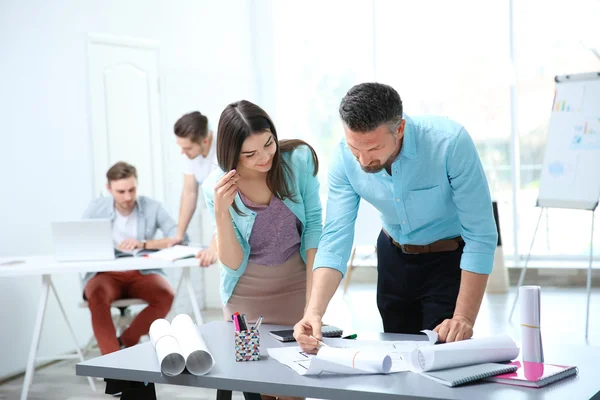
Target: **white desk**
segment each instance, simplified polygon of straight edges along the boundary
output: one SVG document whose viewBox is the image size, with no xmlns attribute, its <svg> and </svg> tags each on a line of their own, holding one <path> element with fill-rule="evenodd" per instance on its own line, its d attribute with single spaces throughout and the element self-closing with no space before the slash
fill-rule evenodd
<svg viewBox="0 0 600 400">
<path fill-rule="evenodd" d="M 26 400 L 35 369 L 35 361 L 43 360 L 36 357 L 49 294 L 51 290 L 56 299 L 76 347 L 77 355 L 55 356 L 44 360 L 58 360 L 70 358 L 78 358 L 83 362 L 84 358 L 72 328 L 51 278 L 51 274 L 93 272 L 118 271 L 150 269 L 160 268 L 164 269 L 171 268 L 184 268 L 176 289 L 176 296 L 180 293 L 181 287 L 185 284 L 191 301 L 194 314 L 197 323 L 202 325 L 202 318 L 191 280 L 191 268 L 198 267 L 199 263 L 197 259 L 192 258 L 173 262 L 137 257 L 128 257 L 105 261 L 57 262 L 54 256 L 29 256 L 27 257 L 0 257 L 0 278 L 7 277 L 30 276 L 41 276 L 42 284 L 36 319 L 21 396 L 21 400 Z M 88 378 L 91 387 L 95 391 L 95 384 L 92 379 Z M 13 261 L 21 261 L 21 263 L 10 265 L 4 264 Z"/>
</svg>

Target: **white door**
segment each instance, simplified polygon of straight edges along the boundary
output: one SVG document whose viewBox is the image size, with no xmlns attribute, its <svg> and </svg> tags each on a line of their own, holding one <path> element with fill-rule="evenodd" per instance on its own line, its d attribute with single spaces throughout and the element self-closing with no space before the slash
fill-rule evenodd
<svg viewBox="0 0 600 400">
<path fill-rule="evenodd" d="M 94 197 L 105 194 L 106 172 L 116 161 L 125 161 L 135 166 L 138 172 L 139 184 L 138 193 L 149 196 L 164 203 L 163 165 L 160 126 L 158 43 L 153 41 L 124 39 L 116 37 L 94 35 L 90 37 L 88 54 L 93 163 L 94 173 L 93 191 Z"/>
</svg>

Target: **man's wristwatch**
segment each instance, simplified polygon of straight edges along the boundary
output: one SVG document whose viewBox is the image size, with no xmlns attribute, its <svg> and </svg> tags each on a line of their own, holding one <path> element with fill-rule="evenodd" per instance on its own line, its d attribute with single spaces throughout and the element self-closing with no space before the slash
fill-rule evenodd
<svg viewBox="0 0 600 400">
<path fill-rule="evenodd" d="M 146 249 L 147 241 L 143 240 L 145 241 L 142 241 L 142 249 L 146 250 L 144 249 Z"/>
</svg>

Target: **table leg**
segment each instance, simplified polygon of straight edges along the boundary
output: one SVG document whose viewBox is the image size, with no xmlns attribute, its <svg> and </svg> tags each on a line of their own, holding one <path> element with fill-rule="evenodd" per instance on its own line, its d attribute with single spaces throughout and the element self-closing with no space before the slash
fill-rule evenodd
<svg viewBox="0 0 600 400">
<path fill-rule="evenodd" d="M 232 391 L 226 390 L 217 390 L 216 400 L 232 400 Z"/>
<path fill-rule="evenodd" d="M 179 281 L 177 285 L 176 294 L 176 299 L 180 295 L 180 291 L 182 286 L 184 282 L 187 289 L 190 302 L 191 303 L 195 319 L 197 325 L 202 325 L 203 321 L 202 315 L 199 308 L 198 301 L 193 288 L 191 278 L 191 267 L 183 267 L 181 275 Z"/>
<path fill-rule="evenodd" d="M 183 267 L 181 273 L 180 278 L 177 285 L 176 292 L 176 297 L 179 295 L 183 281 L 184 281 L 186 274 L 187 267 Z"/>
<path fill-rule="evenodd" d="M 46 308 L 51 280 L 50 279 L 50 275 L 42 275 L 42 286 L 38 306 L 36 320 L 34 328 L 33 337 L 31 342 L 27 365 L 23 385 L 21 395 L 21 400 L 26 400 L 27 398 L 29 389 L 32 382 L 34 371 L 35 373 L 35 361 L 38 348 Z"/>
<path fill-rule="evenodd" d="M 72 339 L 75 345 L 76 351 L 78 355 L 81 362 L 85 361 L 75 334 L 73 330 L 57 292 L 50 278 L 49 279 L 49 283 L 52 290 L 59 306 L 62 315 L 69 330 Z M 91 387 L 94 392 L 96 391 L 96 387 L 92 377 L 86 377 Z"/>
<path fill-rule="evenodd" d="M 122 393 L 120 397 L 123 400 L 156 400 L 155 383 L 114 380 L 115 379 L 105 379 L 106 383 L 106 387 L 105 394 L 111 394 Z"/>
<path fill-rule="evenodd" d="M 203 320 L 195 293 L 192 283 L 191 278 L 191 267 L 185 267 L 183 272 L 181 273 L 186 275 L 182 279 L 186 279 L 186 284 L 188 291 L 188 293 L 194 314 L 195 318 L 196 325 L 203 325 Z"/>
<path fill-rule="evenodd" d="M 243 393 L 245 400 L 262 400 L 262 396 L 260 394 L 256 393 L 247 393 L 245 392 Z"/>
</svg>

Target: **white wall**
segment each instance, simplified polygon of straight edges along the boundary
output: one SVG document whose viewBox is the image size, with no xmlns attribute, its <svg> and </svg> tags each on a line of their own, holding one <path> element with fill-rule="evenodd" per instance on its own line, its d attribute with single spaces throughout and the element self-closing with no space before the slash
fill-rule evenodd
<svg viewBox="0 0 600 400">
<path fill-rule="evenodd" d="M 87 33 L 95 33 L 155 40 L 160 41 L 161 95 L 165 172 L 167 177 L 165 199 L 168 210 L 176 217 L 182 181 L 177 150 L 172 133 L 173 122 L 183 113 L 198 109 L 208 115 L 214 127 L 221 111 L 228 102 L 244 98 L 256 101 L 256 81 L 250 43 L 249 2 L 220 3 L 213 1 L 105 0 L 92 2 L 71 0 L 58 2 L 6 0 L 0 4 L 0 174 L 3 189 L 0 198 L 1 221 L 0 256 L 50 253 L 53 249 L 49 224 L 52 220 L 78 218 L 91 197 L 92 152 L 89 128 L 86 52 Z M 39 277 L 0 279 L 0 344 L 3 350 L 0 360 L 0 377 L 24 370 L 34 322 L 40 284 Z M 81 294 L 77 275 L 56 275 L 55 283 L 80 343 L 87 341 L 91 332 L 88 311 L 76 308 Z M 73 348 L 55 303 L 51 300 L 39 349 L 40 356 L 66 352 Z"/>
</svg>

